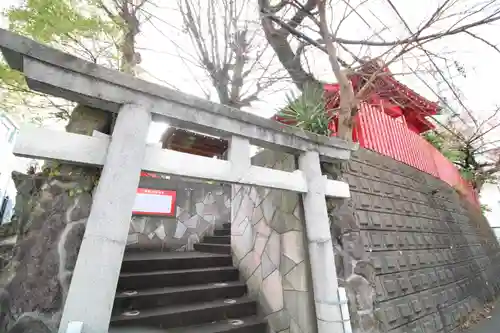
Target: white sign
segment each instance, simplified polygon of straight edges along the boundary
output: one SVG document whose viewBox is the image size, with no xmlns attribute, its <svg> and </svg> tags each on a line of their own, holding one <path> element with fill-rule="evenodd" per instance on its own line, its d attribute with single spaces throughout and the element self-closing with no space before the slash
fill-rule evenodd
<svg viewBox="0 0 500 333">
<path fill-rule="evenodd" d="M 176 191 L 166 190 L 159 190 L 143 188 L 138 188 L 133 208 L 133 214 L 138 215 L 150 215 L 171 216 L 175 216 Z"/>
</svg>

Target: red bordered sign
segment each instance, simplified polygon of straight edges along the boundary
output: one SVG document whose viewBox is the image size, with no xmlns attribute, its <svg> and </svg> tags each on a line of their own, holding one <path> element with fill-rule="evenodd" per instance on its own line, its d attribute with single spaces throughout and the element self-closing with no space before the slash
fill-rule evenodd
<svg viewBox="0 0 500 333">
<path fill-rule="evenodd" d="M 175 216 L 176 191 L 166 190 L 159 190 L 144 188 L 139 188 L 138 187 L 133 209 L 133 214 L 138 215 L 146 215 L 169 216 Z"/>
</svg>

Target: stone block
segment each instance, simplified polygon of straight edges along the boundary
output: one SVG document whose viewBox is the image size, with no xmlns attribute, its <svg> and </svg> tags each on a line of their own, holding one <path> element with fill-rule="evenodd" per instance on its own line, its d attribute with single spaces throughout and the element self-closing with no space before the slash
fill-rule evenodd
<svg viewBox="0 0 500 333">
<path fill-rule="evenodd" d="M 299 204 L 299 194 L 291 192 L 283 191 L 282 192 L 282 199 L 281 210 L 286 213 L 293 213 Z"/>
<path fill-rule="evenodd" d="M 395 249 L 397 241 L 396 236 L 396 235 L 391 232 L 384 232 L 383 235 L 384 248 L 391 250 Z"/>
<path fill-rule="evenodd" d="M 263 310 L 266 315 L 276 312 L 283 309 L 284 303 L 282 280 L 278 270 L 276 270 L 271 274 L 267 278 L 263 280 L 262 284 L 262 288 L 261 295 L 263 299 Z"/>
<path fill-rule="evenodd" d="M 290 317 L 286 309 L 283 309 L 279 311 L 268 315 L 266 317 L 267 322 L 271 329 L 275 332 L 281 333 L 282 332 L 287 332 L 290 326 Z"/>
<path fill-rule="evenodd" d="M 372 188 L 376 187 L 379 183 L 368 180 L 364 178 L 358 178 L 359 186 L 361 191 L 365 193 L 371 193 L 376 191 L 372 191 Z"/>
<path fill-rule="evenodd" d="M 398 302 L 397 307 L 404 321 L 409 321 L 410 319 L 413 315 L 413 310 L 409 304 L 407 302 L 403 301 L 402 302 Z"/>
<path fill-rule="evenodd" d="M 367 213 L 368 217 L 370 221 L 370 226 L 376 229 L 381 229 L 383 226 L 383 222 L 382 218 L 383 214 L 372 212 L 374 213 Z"/>
<path fill-rule="evenodd" d="M 261 259 L 262 265 L 261 263 L 262 270 L 261 268 L 262 274 L 262 279 L 264 279 L 266 278 L 273 272 L 277 269 L 277 266 L 270 260 L 269 256 L 265 253 L 263 253 L 261 257 Z"/>
<path fill-rule="evenodd" d="M 370 233 L 371 232 L 362 230 L 361 229 L 360 234 L 361 237 L 366 251 L 371 252 L 372 252 L 372 247 Z"/>
<path fill-rule="evenodd" d="M 176 229 L 174 234 L 174 238 L 179 239 L 181 239 L 184 235 L 187 229 L 187 228 L 183 223 L 179 221 L 176 225 Z"/>
<path fill-rule="evenodd" d="M 270 223 L 271 222 L 273 217 L 276 210 L 276 207 L 271 200 L 267 200 L 267 199 L 263 201 L 260 206 L 262 210 L 264 218 L 265 218 L 268 223 Z"/>
<path fill-rule="evenodd" d="M 305 263 L 306 262 L 301 262 L 289 271 L 283 278 L 283 282 L 284 290 L 291 290 L 307 292 L 309 290 L 308 285 L 308 274 L 307 270 L 308 268 Z"/>
<path fill-rule="evenodd" d="M 253 231 L 250 225 L 247 220 L 245 229 L 241 232 L 237 233 L 233 232 L 234 228 L 234 223 L 232 226 L 232 231 L 231 229 L 232 234 L 231 245 L 232 251 L 240 260 L 253 249 L 254 243 L 254 238 Z"/>
<path fill-rule="evenodd" d="M 385 272 L 395 272 L 399 270 L 397 257 L 390 255 L 385 256 L 386 270 Z"/>
<path fill-rule="evenodd" d="M 403 294 L 408 294 L 414 291 L 409 280 L 407 273 L 401 273 L 397 278 L 402 295 Z"/>
<path fill-rule="evenodd" d="M 290 321 L 291 325 L 291 333 L 292 333 L 295 325 L 299 327 L 301 332 L 316 332 L 316 320 L 314 310 L 314 305 L 308 292 L 292 291 L 284 291 L 284 296 L 285 306 L 291 319 Z"/>
<path fill-rule="evenodd" d="M 355 212 L 355 216 L 357 223 L 362 229 L 365 228 L 369 228 L 371 225 L 371 221 L 369 213 L 367 211 L 363 211 L 359 210 Z"/>
<path fill-rule="evenodd" d="M 271 226 L 275 230 L 280 233 L 284 233 L 292 230 L 299 231 L 303 230 L 303 222 L 294 215 L 290 213 L 280 213 L 282 212 L 277 210 L 273 218 L 273 222 Z M 278 218 L 279 216 L 279 220 L 277 220 Z"/>
<path fill-rule="evenodd" d="M 394 224 L 396 229 L 401 230 L 405 228 L 406 224 L 406 217 L 404 216 L 398 215 L 394 215 L 393 217 L 395 224 Z"/>
<path fill-rule="evenodd" d="M 390 214 L 385 214 L 383 215 L 382 216 L 382 224 L 384 229 L 394 229 L 395 227 L 395 225 L 394 216 Z"/>
<path fill-rule="evenodd" d="M 380 182 L 376 181 L 365 180 L 366 184 L 366 185 L 363 184 L 363 186 L 366 186 L 369 188 L 371 183 L 371 193 L 376 194 L 374 195 L 379 195 L 384 194 L 387 186 L 384 184 Z"/>
<path fill-rule="evenodd" d="M 399 251 L 396 255 L 397 261 L 398 261 L 398 265 L 400 270 L 406 270 L 409 268 L 408 257 L 403 251 Z"/>
<path fill-rule="evenodd" d="M 253 274 L 246 280 L 246 283 L 248 287 L 248 295 L 254 298 L 257 298 L 261 290 L 262 284 L 262 277 L 261 266 L 258 266 L 255 270 Z"/>
<path fill-rule="evenodd" d="M 256 255 L 254 251 L 251 251 L 243 257 L 239 262 L 239 266 L 240 272 L 244 280 L 248 280 L 255 272 L 257 268 L 261 266 L 261 258 Z"/>
<path fill-rule="evenodd" d="M 397 296 L 400 291 L 399 290 L 399 284 L 396 278 L 390 277 L 386 277 L 384 280 L 384 288 L 387 294 L 388 298 L 393 298 Z"/>
<path fill-rule="evenodd" d="M 381 257 L 376 255 L 377 254 L 373 254 L 371 257 L 371 262 L 374 268 L 376 273 L 379 274 L 383 272 L 385 272 L 384 267 L 384 265 Z"/>
<path fill-rule="evenodd" d="M 296 263 L 299 263 L 303 261 L 305 257 L 305 251 L 304 236 L 303 232 L 297 231 L 290 231 L 281 235 L 281 253 L 282 253 Z"/>
<path fill-rule="evenodd" d="M 399 308 L 396 307 L 391 304 L 389 304 L 383 308 L 385 308 L 384 314 L 385 312 L 385 317 L 387 321 L 388 327 L 395 326 L 397 322 L 400 317 Z"/>
<path fill-rule="evenodd" d="M 193 216 L 187 220 L 183 222 L 184 226 L 185 226 L 188 228 L 197 228 L 198 224 L 199 221 L 201 217 L 199 215 L 195 215 Z"/>
<path fill-rule="evenodd" d="M 410 302 L 414 313 L 417 315 L 421 315 L 424 310 L 422 303 L 418 298 L 419 297 L 412 297 Z"/>
<path fill-rule="evenodd" d="M 136 244 L 139 242 L 139 237 L 138 239 L 139 234 L 137 233 L 133 233 L 135 234 L 129 234 L 127 240 L 127 245 Z"/>
<path fill-rule="evenodd" d="M 159 239 L 164 240 L 166 236 L 166 233 L 163 224 L 161 224 L 154 232 Z"/>
<path fill-rule="evenodd" d="M 145 232 L 145 228 L 148 221 L 148 218 L 144 216 L 133 216 L 130 222 L 133 230 L 138 233 L 143 233 Z"/>
<path fill-rule="evenodd" d="M 375 298 L 377 302 L 381 302 L 387 299 L 388 298 L 387 293 L 383 285 L 383 278 L 379 277 L 376 277 L 374 281 L 375 290 Z"/>
<path fill-rule="evenodd" d="M 280 236 L 277 232 L 273 231 L 272 231 L 270 235 L 264 251 L 277 268 L 280 264 L 281 252 L 281 245 Z"/>
<path fill-rule="evenodd" d="M 255 253 L 260 257 L 261 257 L 265 249 L 266 243 L 267 245 L 268 237 L 270 235 L 267 235 L 257 232 L 255 236 L 254 249 Z"/>
<path fill-rule="evenodd" d="M 383 233 L 375 231 L 372 231 L 371 233 L 370 231 L 371 247 L 374 250 L 380 250 L 384 249 L 383 238 Z"/>
<path fill-rule="evenodd" d="M 406 248 L 411 249 L 415 249 L 417 248 L 416 244 L 415 237 L 414 233 L 408 232 L 409 233 L 405 233 L 406 247 Z"/>
<path fill-rule="evenodd" d="M 419 291 L 423 289 L 421 278 L 419 273 L 417 272 L 411 272 L 413 273 L 409 273 L 410 285 L 411 283 L 412 287 L 415 291 Z"/>
<path fill-rule="evenodd" d="M 362 168 L 363 164 L 355 162 L 350 162 L 352 163 L 348 163 L 348 172 L 353 175 L 360 175 L 362 172 Z"/>
<path fill-rule="evenodd" d="M 279 269 L 282 276 L 286 275 L 289 271 L 297 265 L 295 262 L 294 262 L 289 258 L 282 254 L 281 256 Z"/>
</svg>

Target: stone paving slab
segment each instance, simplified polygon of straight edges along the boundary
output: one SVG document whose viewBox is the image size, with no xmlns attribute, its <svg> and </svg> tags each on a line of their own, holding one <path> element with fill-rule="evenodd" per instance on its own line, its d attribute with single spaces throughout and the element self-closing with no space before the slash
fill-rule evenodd
<svg viewBox="0 0 500 333">
<path fill-rule="evenodd" d="M 500 299 L 495 302 L 494 309 L 487 315 L 492 317 L 490 318 L 486 318 L 467 330 L 466 329 L 463 333 L 500 333 Z"/>
</svg>

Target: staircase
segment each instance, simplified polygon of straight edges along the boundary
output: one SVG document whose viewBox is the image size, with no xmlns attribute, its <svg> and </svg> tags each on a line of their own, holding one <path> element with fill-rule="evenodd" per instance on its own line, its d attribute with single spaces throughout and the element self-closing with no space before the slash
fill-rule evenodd
<svg viewBox="0 0 500 333">
<path fill-rule="evenodd" d="M 215 230 L 214 235 L 205 237 L 201 243 L 195 245 L 196 252 L 148 252 L 126 253 L 122 265 L 111 321 L 110 333 L 126 332 L 193 333 L 265 333 L 267 326 L 265 320 L 257 315 L 257 303 L 246 296 L 247 289 L 244 282 L 239 281 L 239 272 L 232 264 L 230 241 L 230 224 L 224 224 L 223 228 Z"/>
</svg>

